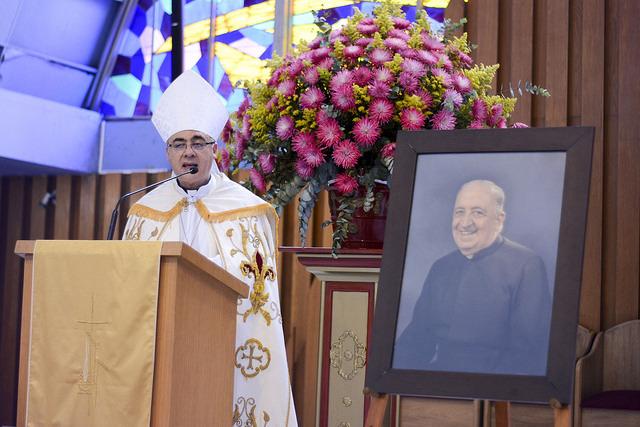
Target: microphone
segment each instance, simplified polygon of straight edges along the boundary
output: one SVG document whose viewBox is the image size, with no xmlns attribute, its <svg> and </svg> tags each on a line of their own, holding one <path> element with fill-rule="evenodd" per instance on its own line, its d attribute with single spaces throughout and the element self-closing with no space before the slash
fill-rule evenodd
<svg viewBox="0 0 640 427">
<path fill-rule="evenodd" d="M 189 171 L 171 177 L 139 189 L 128 193 L 121 196 L 112 212 L 110 223 L 106 240 L 112 240 L 115 229 L 115 227 L 119 213 L 119 208 L 122 201 L 127 198 L 131 196 L 140 192 L 154 188 L 162 184 L 172 180 L 177 179 L 185 175 L 190 174 L 194 174 L 198 173 L 198 167 L 194 166 L 189 169 Z"/>
</svg>

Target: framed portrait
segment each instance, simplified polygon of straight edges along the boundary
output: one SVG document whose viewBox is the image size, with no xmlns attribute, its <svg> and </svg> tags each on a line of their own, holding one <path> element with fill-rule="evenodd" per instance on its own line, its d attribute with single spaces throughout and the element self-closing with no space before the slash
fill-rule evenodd
<svg viewBox="0 0 640 427">
<path fill-rule="evenodd" d="M 569 404 L 575 360 L 575 346 L 594 128 L 574 127 L 401 132 L 398 137 L 371 345 L 365 385 L 376 392 L 420 396 L 435 396 L 548 403 L 551 398 Z"/>
</svg>

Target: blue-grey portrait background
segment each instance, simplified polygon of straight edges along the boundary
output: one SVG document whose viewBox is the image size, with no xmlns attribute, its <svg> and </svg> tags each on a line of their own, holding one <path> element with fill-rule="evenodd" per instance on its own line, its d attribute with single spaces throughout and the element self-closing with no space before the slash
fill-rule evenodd
<svg viewBox="0 0 640 427">
<path fill-rule="evenodd" d="M 412 318 L 415 303 L 419 296 L 425 279 L 433 263 L 438 259 L 456 249 L 451 230 L 452 213 L 457 193 L 463 183 L 476 179 L 484 179 L 493 181 L 504 190 L 506 217 L 503 232 L 504 236 L 531 249 L 541 256 L 545 264 L 551 296 L 553 292 L 562 202 L 566 154 L 562 152 L 532 152 L 512 153 L 480 153 L 424 154 L 418 156 L 401 295 L 396 337 L 400 335 Z"/>
</svg>

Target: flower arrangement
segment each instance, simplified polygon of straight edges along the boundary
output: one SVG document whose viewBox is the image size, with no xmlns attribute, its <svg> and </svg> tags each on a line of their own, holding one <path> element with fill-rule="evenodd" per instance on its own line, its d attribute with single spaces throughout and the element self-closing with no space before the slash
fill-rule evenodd
<svg viewBox="0 0 640 427">
<path fill-rule="evenodd" d="M 329 187 L 337 193 L 338 212 L 334 222 L 333 250 L 341 246 L 356 208 L 371 209 L 375 182 L 387 182 L 392 171 L 397 131 L 426 129 L 447 130 L 459 128 L 499 128 L 507 126 L 507 119 L 515 107 L 516 98 L 489 94 L 498 65 L 474 65 L 466 34 L 458 37 L 432 32 L 425 12 L 419 10 L 415 22 L 408 21 L 399 6 L 384 2 L 375 9 L 373 16 L 366 16 L 357 10 L 342 29 L 334 30 L 325 22 L 319 22 L 319 36 L 309 43 L 301 43 L 291 55 L 270 61 L 270 79 L 247 85 L 248 95 L 223 132 L 226 148 L 220 150 L 218 159 L 222 170 L 234 173 L 240 166 L 250 166 L 248 187 L 277 207 L 283 207 L 299 194 L 300 235 L 304 245 L 308 221 L 319 193 Z M 362 186 L 366 191 L 355 191 Z"/>
</svg>

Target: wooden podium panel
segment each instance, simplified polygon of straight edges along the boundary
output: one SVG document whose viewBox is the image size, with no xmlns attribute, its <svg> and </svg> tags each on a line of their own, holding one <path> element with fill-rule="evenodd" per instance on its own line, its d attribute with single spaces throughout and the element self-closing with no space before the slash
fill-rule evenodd
<svg viewBox="0 0 640 427">
<path fill-rule="evenodd" d="M 189 246 L 176 242 L 163 242 L 161 251 L 155 358 L 151 412 L 151 425 L 155 427 L 166 426 L 197 426 L 211 425 L 230 426 L 232 422 L 233 376 L 237 302 L 238 296 L 247 298 L 249 290 L 247 285 L 211 262 Z M 27 375 L 29 355 L 33 258 L 35 241 L 17 241 L 15 253 L 25 257 L 18 399 L 17 426 L 24 426 L 26 421 Z"/>
</svg>

